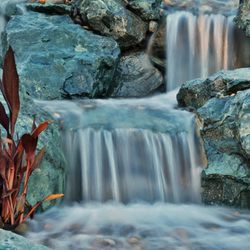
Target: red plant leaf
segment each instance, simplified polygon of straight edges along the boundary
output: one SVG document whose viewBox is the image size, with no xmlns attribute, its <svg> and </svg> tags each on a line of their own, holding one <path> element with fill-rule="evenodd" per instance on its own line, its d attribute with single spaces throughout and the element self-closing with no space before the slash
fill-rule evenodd
<svg viewBox="0 0 250 250">
<path fill-rule="evenodd" d="M 5 182 L 7 181 L 6 178 L 7 161 L 7 159 L 3 156 L 5 155 L 1 155 L 0 158 L 0 175 Z M 6 185 L 6 184 L 7 183 L 3 184 Z"/>
<path fill-rule="evenodd" d="M 32 161 L 33 161 L 34 157 L 35 157 L 35 153 L 37 145 L 37 141 L 38 141 L 36 137 L 35 139 L 32 135 L 28 134 L 24 134 L 21 138 L 22 145 L 26 154 L 26 158 Z"/>
<path fill-rule="evenodd" d="M 42 123 L 38 125 L 39 126 L 34 129 L 36 130 L 33 130 L 32 135 L 35 139 L 36 138 L 45 130 L 46 130 L 46 129 L 50 123 L 49 121 L 46 121 Z"/>
<path fill-rule="evenodd" d="M 14 53 L 11 47 L 10 47 L 7 52 L 4 60 L 3 71 L 3 75 L 2 79 L 1 88 L 4 97 L 8 105 L 10 112 L 10 124 L 11 134 L 13 138 L 15 125 L 17 119 L 20 108 L 19 91 L 19 78 L 17 72 L 15 60 Z"/>
<path fill-rule="evenodd" d="M 0 101 L 0 123 L 4 128 L 9 135 L 9 118 L 6 113 L 5 109 L 2 103 Z"/>
<path fill-rule="evenodd" d="M 29 212 L 21 222 L 25 222 L 34 212 L 44 201 L 49 201 L 60 198 L 64 196 L 64 194 L 53 194 L 49 195 L 42 200 L 38 202 L 33 206 Z"/>
<path fill-rule="evenodd" d="M 64 194 L 50 194 L 52 195 L 48 195 L 44 200 L 43 198 L 43 203 L 45 201 L 49 201 L 60 198 L 64 196 Z"/>
</svg>

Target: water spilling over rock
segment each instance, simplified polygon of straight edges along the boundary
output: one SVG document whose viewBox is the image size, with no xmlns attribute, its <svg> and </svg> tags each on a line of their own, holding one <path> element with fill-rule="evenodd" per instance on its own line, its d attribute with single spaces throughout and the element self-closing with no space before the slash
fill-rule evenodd
<svg viewBox="0 0 250 250">
<path fill-rule="evenodd" d="M 68 191 L 67 196 L 70 200 L 99 201 L 113 200 L 119 202 L 129 202 L 140 200 L 152 202 L 159 201 L 172 201 L 176 202 L 185 201 L 197 201 L 199 196 L 199 170 L 195 169 L 197 168 L 193 153 L 190 157 L 191 150 L 195 150 L 195 143 L 191 134 L 189 141 L 185 133 L 174 136 L 161 133 L 154 133 L 148 130 L 136 129 L 116 129 L 112 131 L 104 130 L 84 129 L 65 134 L 67 139 L 65 143 L 71 150 L 66 153 L 70 156 L 71 168 L 75 170 L 69 175 L 72 178 L 68 184 Z"/>
<path fill-rule="evenodd" d="M 167 89 L 170 90 L 174 89 L 186 81 L 200 77 L 204 78 L 222 69 L 232 69 L 250 65 L 250 52 L 249 39 L 246 38 L 242 31 L 238 29 L 234 23 L 235 14 L 232 10 L 232 6 L 237 6 L 236 1 L 231 1 L 231 9 L 226 5 L 228 11 L 224 10 L 219 14 L 220 7 L 217 11 L 213 11 L 216 5 L 218 8 L 218 3 L 213 5 L 206 0 L 206 4 L 188 6 L 188 10 L 184 9 L 170 12 L 167 16 L 167 33 L 166 37 L 167 49 Z M 225 1 L 220 1 L 222 5 Z M 212 8 L 205 8 L 206 6 Z"/>
<path fill-rule="evenodd" d="M 170 99 L 170 95 L 163 95 L 152 98 L 139 100 L 116 100 L 84 102 L 80 104 L 74 104 L 74 107 L 67 104 L 61 105 L 61 109 L 50 104 L 50 109 L 55 110 L 63 117 L 65 129 L 65 147 L 70 169 L 67 188 L 66 199 L 73 201 L 98 201 L 102 202 L 110 200 L 128 203 L 138 201 L 156 202 L 161 201 L 181 202 L 190 201 L 195 202 L 199 201 L 200 171 L 200 145 L 197 137 L 194 117 L 189 112 L 176 110 L 172 107 L 167 107 L 166 102 Z"/>
</svg>

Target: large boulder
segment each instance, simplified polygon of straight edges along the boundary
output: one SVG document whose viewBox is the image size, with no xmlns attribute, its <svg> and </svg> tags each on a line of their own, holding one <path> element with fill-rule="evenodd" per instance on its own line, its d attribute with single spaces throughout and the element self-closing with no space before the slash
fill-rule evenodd
<svg viewBox="0 0 250 250">
<path fill-rule="evenodd" d="M 157 20 L 160 18 L 160 8 L 162 1 L 163 0 L 127 0 L 127 8 L 129 9 L 142 18 L 144 21 Z"/>
<path fill-rule="evenodd" d="M 41 245 L 35 244 L 31 242 L 25 238 L 21 236 L 11 232 L 0 229 L 0 249 L 2 250 L 6 249 L 5 250 L 9 249 L 10 250 L 48 250 L 50 249 L 46 247 Z"/>
<path fill-rule="evenodd" d="M 214 74 L 206 79 L 195 79 L 187 82 L 183 84 L 177 96 L 178 101 L 181 106 L 185 106 L 192 107 L 196 109 L 201 107 L 210 99 L 214 97 L 230 96 L 238 91 L 248 89 L 250 88 L 250 72 L 249 68 L 242 68 L 238 69 L 229 71 L 221 71 Z"/>
<path fill-rule="evenodd" d="M 250 68 L 246 68 L 229 71 L 219 72 L 205 80 L 199 79 L 188 82 L 183 85 L 178 95 L 178 100 L 180 105 L 194 109 L 203 125 L 201 135 L 203 139 L 208 161 L 208 166 L 203 172 L 202 176 L 203 198 L 203 202 L 211 204 L 221 204 L 232 205 L 246 208 L 250 208 L 250 132 L 249 128 L 250 120 Z"/>
<path fill-rule="evenodd" d="M 90 26 L 90 28 L 96 32 L 106 36 L 112 36 L 119 44 L 123 48 L 134 46 L 139 44 L 145 39 L 148 25 L 144 22 L 140 18 L 130 11 L 126 9 L 125 2 L 121 0 L 86 0 L 82 1 L 78 1 L 78 3 L 75 7 L 79 9 L 80 16 L 85 24 Z"/>
<path fill-rule="evenodd" d="M 163 78 L 160 72 L 154 67 L 153 67 L 148 58 L 147 54 L 143 52 L 137 52 L 122 57 L 118 65 L 117 71 L 116 71 L 114 80 L 115 80 L 117 86 L 114 91 L 112 95 L 114 97 L 139 97 L 146 96 L 155 90 L 160 86 L 161 86 L 163 82 Z"/>
<path fill-rule="evenodd" d="M 59 99 L 63 97 L 75 97 L 84 96 L 91 97 L 106 96 L 110 95 L 114 87 L 112 79 L 118 62 L 120 51 L 117 43 L 111 38 L 98 36 L 89 31 L 85 30 L 79 26 L 74 24 L 70 18 L 66 16 L 48 16 L 41 14 L 31 12 L 26 15 L 18 16 L 14 16 L 9 22 L 6 28 L 6 32 L 7 44 L 11 45 L 15 53 L 18 71 L 20 76 L 21 84 L 25 85 L 27 93 L 35 98 L 48 99 Z"/>
<path fill-rule="evenodd" d="M 242 29 L 244 30 L 247 36 L 250 36 L 250 1 L 248 0 L 243 0 L 241 6 L 240 6 L 238 14 L 235 20 L 236 20 L 237 25 Z"/>
</svg>

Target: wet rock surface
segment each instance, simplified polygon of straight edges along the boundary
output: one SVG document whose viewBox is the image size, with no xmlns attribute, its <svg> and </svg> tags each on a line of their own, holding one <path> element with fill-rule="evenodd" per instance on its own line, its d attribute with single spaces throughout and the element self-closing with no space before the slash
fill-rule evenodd
<svg viewBox="0 0 250 250">
<path fill-rule="evenodd" d="M 158 20 L 160 17 L 160 12 L 161 0 L 146 0 L 148 1 L 142 0 L 127 0 L 127 8 L 128 8 L 143 19 L 143 20 L 147 21 L 154 20 Z"/>
<path fill-rule="evenodd" d="M 114 79 L 117 86 L 114 90 L 112 97 L 139 97 L 146 96 L 151 93 L 163 84 L 163 79 L 161 73 L 154 67 L 152 65 L 149 60 L 148 55 L 142 52 L 136 52 L 138 53 L 133 53 L 126 56 L 121 57 L 120 61 L 117 68 Z"/>
<path fill-rule="evenodd" d="M 23 237 L 11 232 L 0 229 L 0 249 L 23 250 L 28 250 L 26 249 L 33 250 L 48 250 L 50 249 L 44 246 L 31 243 L 31 242 Z"/>
<path fill-rule="evenodd" d="M 185 83 L 181 88 L 177 97 L 180 105 L 193 108 L 198 115 L 203 124 L 201 134 L 203 139 L 208 160 L 208 166 L 203 172 L 202 178 L 203 196 L 203 202 L 211 204 L 222 204 L 238 206 L 246 208 L 250 208 L 250 167 L 249 163 L 250 157 L 250 134 L 249 130 L 250 118 L 250 68 L 245 68 L 229 71 L 219 72 L 205 80 L 199 79 Z"/>
<path fill-rule="evenodd" d="M 50 99 L 79 96 L 95 97 L 100 96 L 107 96 L 113 91 L 112 80 L 117 63 L 120 51 L 116 42 L 111 38 L 99 36 L 83 29 L 79 26 L 74 24 L 68 16 L 48 16 L 36 13 L 30 13 L 27 15 L 13 17 L 7 26 L 6 35 L 8 44 L 12 46 L 16 57 L 18 72 L 20 76 L 21 84 L 25 85 L 27 91 L 33 98 Z"/>
<path fill-rule="evenodd" d="M 235 20 L 237 24 L 240 28 L 244 30 L 247 36 L 250 36 L 250 1 L 248 0 L 244 0 L 240 8 L 237 16 Z"/>
<path fill-rule="evenodd" d="M 249 89 L 250 87 L 250 72 L 249 68 L 244 68 L 228 71 L 222 71 L 214 74 L 206 79 L 195 79 L 187 82 L 183 84 L 177 96 L 177 100 L 181 106 L 187 106 L 192 107 L 197 109 L 201 107 L 210 99 L 214 97 L 222 97 L 229 96 L 238 92 L 242 90 Z"/>
<path fill-rule="evenodd" d="M 113 37 L 119 44 L 123 48 L 134 46 L 140 43 L 145 39 L 148 26 L 145 22 L 133 13 L 125 8 L 125 1 L 117 0 L 86 0 L 84 1 L 79 1 L 78 6 L 79 12 L 82 19 L 85 24 L 89 25 L 91 29 L 100 34 Z"/>
</svg>

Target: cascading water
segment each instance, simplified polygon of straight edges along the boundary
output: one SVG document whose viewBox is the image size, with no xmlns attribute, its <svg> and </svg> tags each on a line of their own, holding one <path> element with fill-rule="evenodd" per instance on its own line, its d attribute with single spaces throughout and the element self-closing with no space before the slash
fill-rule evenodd
<svg viewBox="0 0 250 250">
<path fill-rule="evenodd" d="M 238 29 L 234 23 L 235 9 L 238 5 L 240 1 L 228 1 L 226 7 L 217 9 L 218 3 L 214 6 L 207 2 L 195 3 L 190 2 L 194 9 L 188 10 L 174 11 L 167 15 L 167 34 L 166 38 L 167 48 L 167 90 L 173 90 L 188 80 L 199 78 L 205 78 L 218 71 L 224 69 L 232 69 L 250 65 L 249 59 L 245 63 L 243 54 L 247 51 L 246 47 L 249 46 L 249 39 L 245 38 L 243 32 Z M 217 1 L 225 4 L 225 1 Z M 228 10 L 230 6 L 230 11 Z"/>
<path fill-rule="evenodd" d="M 65 152 L 69 165 L 65 207 L 54 208 L 46 213 L 39 215 L 30 224 L 31 230 L 26 236 L 32 241 L 44 244 L 54 249 L 146 249 L 150 250 L 167 249 L 249 249 L 250 221 L 249 213 L 235 211 L 223 208 L 207 208 L 196 205 L 170 204 L 165 202 L 183 203 L 188 202 L 198 202 L 200 198 L 200 166 L 205 165 L 202 156 L 202 147 L 196 131 L 195 118 L 190 112 L 176 109 L 175 92 L 144 99 L 101 100 L 65 101 L 39 101 L 40 105 L 62 122 Z M 177 87 L 179 82 L 198 76 L 204 76 L 217 69 L 234 67 L 235 44 L 231 43 L 232 33 L 232 17 L 213 14 L 199 15 L 183 11 L 168 15 L 168 66 L 169 90 Z M 221 39 L 214 37 L 217 32 L 222 34 Z M 202 2 L 198 1 L 184 1 L 189 4 Z M 236 1 L 228 1 L 234 5 Z M 181 36 L 177 31 L 183 31 Z M 204 1 L 209 5 L 210 1 Z M 205 5 L 201 5 L 204 11 Z"/>
<path fill-rule="evenodd" d="M 199 179 L 199 171 L 194 171 L 194 175 L 190 170 L 190 166 L 194 168 L 196 167 L 192 154 L 190 157 L 191 149 L 195 148 L 192 134 L 189 141 L 185 132 L 173 136 L 163 133 L 155 133 L 149 130 L 137 129 L 120 129 L 108 130 L 87 128 L 85 129 L 66 133 L 66 143 L 67 147 L 71 148 L 69 159 L 73 166 L 77 165 L 74 161 L 78 161 L 78 166 L 69 182 L 70 189 L 66 195 L 70 199 L 88 201 L 93 200 L 102 202 L 109 200 L 126 203 L 141 200 L 151 202 L 160 201 L 164 202 L 169 201 L 175 202 L 186 201 L 197 201 L 199 196 L 199 185 L 196 185 Z M 78 156 L 71 152 L 78 152 Z M 79 157 L 81 168 L 79 168 Z"/>
<path fill-rule="evenodd" d="M 199 167 L 202 163 L 199 148 L 200 144 L 197 136 L 194 116 L 188 112 L 174 109 L 175 102 L 175 94 L 170 94 L 139 100 L 122 100 L 94 101 L 90 103 L 76 104 L 64 104 L 55 102 L 46 107 L 47 110 L 57 110 L 67 127 L 67 116 L 70 121 L 74 120 L 74 126 L 69 122 L 70 129 L 65 130 L 64 139 L 65 151 L 71 170 L 68 176 L 66 199 L 70 201 L 112 201 L 128 203 L 139 201 L 155 202 L 159 201 L 164 202 L 195 202 L 199 202 L 200 171 Z M 171 103 L 170 98 L 174 98 Z"/>
</svg>

